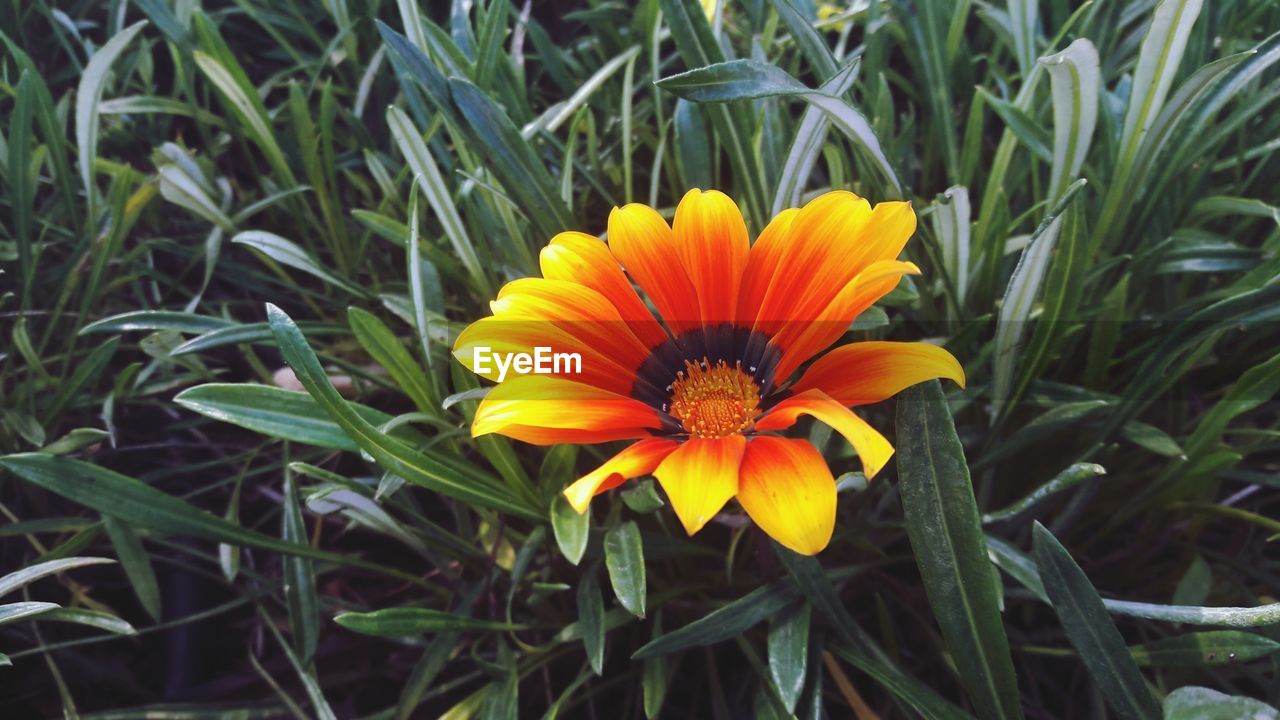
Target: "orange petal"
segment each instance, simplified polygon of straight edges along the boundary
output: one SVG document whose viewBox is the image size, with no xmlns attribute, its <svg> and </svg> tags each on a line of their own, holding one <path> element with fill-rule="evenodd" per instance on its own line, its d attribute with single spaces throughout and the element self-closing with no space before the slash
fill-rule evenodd
<svg viewBox="0 0 1280 720">
<path fill-rule="evenodd" d="M 548 279 L 576 282 L 592 289 L 608 299 L 638 338 L 648 347 L 653 347 L 667 340 L 667 334 L 641 300 L 607 246 L 597 238 L 580 232 L 565 232 L 556 235 L 540 254 L 540 265 L 543 276 Z"/>
<path fill-rule="evenodd" d="M 751 247 L 739 294 L 737 315 L 741 326 L 753 328 L 760 313 L 761 305 L 782 261 L 783 254 L 789 246 L 787 240 L 789 230 L 800 210 L 795 207 L 779 213 L 765 228 Z"/>
<path fill-rule="evenodd" d="M 572 367 L 567 363 L 560 367 L 565 372 L 551 373 L 552 377 L 562 377 L 620 394 L 630 394 L 636 380 L 634 369 L 624 367 L 582 340 L 563 331 L 550 322 L 521 319 L 509 319 L 490 316 L 477 321 L 463 330 L 455 341 L 453 353 L 459 362 L 472 372 L 496 383 L 499 379 L 499 370 L 492 358 L 496 354 L 526 353 L 533 354 L 539 348 L 548 348 L 551 353 L 577 353 L 581 360 Z M 483 354 L 484 366 L 477 366 L 477 349 Z M 509 369 L 507 377 L 514 378 L 514 371 Z"/>
<path fill-rule="evenodd" d="M 661 424 L 657 412 L 639 401 L 586 384 L 550 376 L 526 375 L 506 380 L 491 390 L 481 402 L 474 417 L 471 430 L 473 436 L 496 433 L 534 444 L 544 445 L 559 442 L 597 442 L 648 437 Z"/>
<path fill-rule="evenodd" d="M 812 389 L 788 398 L 776 405 L 755 424 L 756 429 L 761 431 L 782 430 L 793 426 L 799 415 L 810 415 L 839 432 L 848 440 L 858 453 L 867 479 L 873 478 L 883 467 L 895 451 L 886 438 L 847 408 L 819 390 Z"/>
<path fill-rule="evenodd" d="M 571 281 L 536 278 L 523 278 L 508 283 L 500 290 L 497 299 L 490 303 L 495 316 L 510 319 L 524 319 L 551 323 L 562 330 L 580 339 L 587 345 L 617 360 L 618 364 L 634 370 L 649 357 L 648 349 L 634 334 L 615 308 L 604 296 L 588 287 Z"/>
<path fill-rule="evenodd" d="M 721 192 L 692 189 L 684 196 L 677 207 L 673 224 L 674 236 L 687 274 L 697 294 L 699 312 L 703 325 L 714 325 L 735 320 L 738 295 L 743 272 L 746 266 L 750 245 L 743 216 L 733 200 Z"/>
<path fill-rule="evenodd" d="M 682 264 L 673 233 L 665 220 L 654 209 L 635 203 L 613 209 L 608 222 L 609 249 L 653 303 L 662 319 L 675 335 L 698 326 L 699 316 L 697 294 Z"/>
<path fill-rule="evenodd" d="M 925 343 L 869 341 L 853 343 L 834 349 L 813 363 L 798 380 L 793 390 L 798 393 L 810 389 L 819 389 L 844 406 L 868 404 L 882 401 L 913 385 L 935 378 L 949 378 L 964 388 L 965 375 L 962 367 L 953 355 L 943 348 Z"/>
<path fill-rule="evenodd" d="M 681 445 L 661 462 L 653 473 L 662 486 L 688 535 L 694 535 L 734 496 L 738 488 L 739 468 L 746 442 L 742 435 L 732 435 L 720 438 L 692 438 Z"/>
<path fill-rule="evenodd" d="M 828 347 L 842 336 L 856 317 L 897 286 L 903 274 L 919 275 L 921 270 L 913 263 L 894 260 L 876 261 L 853 278 L 829 304 L 815 316 L 797 318 L 780 329 L 774 341 L 784 351 L 775 376 L 781 379 L 789 377 L 794 370 L 814 355 Z"/>
<path fill-rule="evenodd" d="M 814 318 L 826 308 L 852 279 L 875 262 L 895 259 L 915 229 L 915 216 L 908 202 L 882 202 L 873 208 L 864 200 L 849 192 L 838 191 L 824 194 L 807 204 L 792 221 L 781 243 L 787 246 L 778 256 L 772 281 L 758 314 L 757 327 L 770 335 L 787 322 Z"/>
<path fill-rule="evenodd" d="M 616 486 L 625 480 L 651 473 L 678 445 L 674 440 L 663 438 L 648 438 L 634 443 L 607 461 L 597 469 L 579 479 L 562 492 L 577 512 L 582 513 L 586 511 L 593 496 Z"/>
<path fill-rule="evenodd" d="M 870 203 L 850 192 L 836 191 L 824 194 L 812 200 L 796 212 L 784 232 L 780 232 L 774 242 L 753 252 L 751 273 L 770 277 L 757 314 L 756 328 L 770 334 L 781 324 L 795 317 L 806 309 L 804 305 L 826 306 L 821 299 L 809 299 L 816 294 L 828 299 L 836 294 L 845 274 L 853 275 L 846 265 L 849 255 L 850 240 L 856 238 L 872 213 Z M 827 290 L 822 286 L 839 283 L 835 289 Z"/>
<path fill-rule="evenodd" d="M 833 533 L 837 501 L 836 482 L 819 452 L 806 440 L 761 436 L 750 441 L 743 456 L 740 483 L 737 496 L 740 504 L 756 524 L 777 542 L 794 551 L 806 555 L 813 555 L 826 547 Z"/>
</svg>

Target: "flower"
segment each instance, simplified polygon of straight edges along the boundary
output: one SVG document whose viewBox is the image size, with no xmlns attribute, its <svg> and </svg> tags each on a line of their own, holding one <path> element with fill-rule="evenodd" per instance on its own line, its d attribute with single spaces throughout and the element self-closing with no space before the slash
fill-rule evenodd
<svg viewBox="0 0 1280 720">
<path fill-rule="evenodd" d="M 918 267 L 896 259 L 917 226 L 908 202 L 884 202 L 874 206 L 850 192 L 832 191 L 774 218 L 752 246 L 739 208 L 722 192 L 692 190 L 683 197 L 670 226 L 654 209 L 635 203 L 611 211 L 607 242 L 577 231 L 558 234 L 540 253 L 541 278 L 517 279 L 501 289 L 490 316 L 471 325 L 458 336 L 454 356 L 475 372 L 475 347 L 527 353 L 539 347 L 580 354 L 580 370 L 510 376 L 491 390 L 477 408 L 471 434 L 495 433 L 538 445 L 638 440 L 563 491 L 576 511 L 585 513 L 592 496 L 648 473 L 656 477 L 688 535 L 694 535 L 734 497 L 755 523 L 781 544 L 803 554 L 816 554 L 830 542 L 836 514 L 836 482 L 820 453 L 806 440 L 778 436 L 802 415 L 812 416 L 842 434 L 856 449 L 868 480 L 879 472 L 894 452 L 888 440 L 848 408 L 884 400 L 909 386 L 932 378 L 949 378 L 964 386 L 964 373 L 958 361 L 943 348 L 923 343 L 870 341 L 845 344 L 802 366 L 845 334 L 853 320 Z M 483 366 L 478 374 L 497 380 L 495 368 Z"/>
</svg>

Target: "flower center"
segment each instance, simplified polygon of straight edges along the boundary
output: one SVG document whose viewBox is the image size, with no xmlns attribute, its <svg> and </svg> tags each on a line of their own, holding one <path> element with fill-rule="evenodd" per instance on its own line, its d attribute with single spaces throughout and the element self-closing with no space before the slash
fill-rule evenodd
<svg viewBox="0 0 1280 720">
<path fill-rule="evenodd" d="M 670 414 L 680 420 L 685 430 L 692 436 L 704 438 L 724 437 L 745 431 L 759 416 L 759 388 L 751 375 L 741 370 L 740 363 L 730 366 L 722 360 L 712 365 L 704 359 L 698 363 L 685 361 L 685 369 L 677 374 L 677 379 L 671 386 Z"/>
</svg>

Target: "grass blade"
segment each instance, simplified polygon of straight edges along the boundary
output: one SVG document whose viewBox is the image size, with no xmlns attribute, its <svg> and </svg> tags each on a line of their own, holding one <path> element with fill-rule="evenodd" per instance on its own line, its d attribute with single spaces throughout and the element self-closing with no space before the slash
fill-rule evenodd
<svg viewBox="0 0 1280 720">
<path fill-rule="evenodd" d="M 367 453 L 384 467 L 411 482 L 462 501 L 529 519 L 541 520 L 541 513 L 509 495 L 508 491 L 499 488 L 494 481 L 470 464 L 435 454 L 420 452 L 381 432 L 348 406 L 335 389 L 296 325 L 279 307 L 269 304 L 267 308 L 270 325 L 285 358 L 303 385 L 326 413 Z"/>
<path fill-rule="evenodd" d="M 93 177 L 93 165 L 97 157 L 99 107 L 109 72 L 115 61 L 141 29 L 148 24 L 144 19 L 126 28 L 113 37 L 93 54 L 81 75 L 76 93 L 75 114 L 75 131 L 78 150 L 81 179 L 86 193 L 87 216 L 91 228 L 95 223 L 97 189 Z"/>
<path fill-rule="evenodd" d="M 1083 572 L 1053 535 L 1038 521 L 1033 528 L 1035 560 L 1044 582 L 1045 589 L 1071 643 L 1076 649 L 1109 706 L 1121 717 L 1143 719 L 1161 717 L 1159 705 L 1148 689 L 1121 636 L 1108 615 L 1102 600 Z"/>
<path fill-rule="evenodd" d="M 1082 38 L 1075 41 L 1060 53 L 1043 58 L 1039 61 L 1046 66 L 1050 78 L 1054 113 L 1054 140 L 1051 179 L 1048 199 L 1055 200 L 1065 190 L 1072 179 L 1078 175 L 1088 152 L 1096 124 L 1100 86 L 1099 59 L 1097 51 L 1089 40 Z"/>
</svg>

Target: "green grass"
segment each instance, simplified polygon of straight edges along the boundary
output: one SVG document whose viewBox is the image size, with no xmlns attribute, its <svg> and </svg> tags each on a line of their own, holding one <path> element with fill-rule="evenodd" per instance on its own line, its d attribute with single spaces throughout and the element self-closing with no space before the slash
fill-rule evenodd
<svg viewBox="0 0 1280 720">
<path fill-rule="evenodd" d="M 1278 512 L 1280 342 L 1280 7 L 1270 0 L 1037 2 L 871 1 L 817 13 L 803 0 L 731 0 L 709 21 L 697 1 L 432 4 L 301 0 L 12 2 L 0 10 L 0 516 L 0 665 L 0 700 L 8 716 L 171 717 L 848 717 L 858 708 L 891 717 L 1194 717 L 1193 706 L 1232 716 L 1280 704 Z M 557 492 L 613 448 L 537 447 L 467 432 L 482 384 L 449 358 L 451 341 L 508 280 L 537 273 L 537 251 L 560 229 L 602 233 L 610 208 L 636 200 L 669 213 L 688 187 L 721 188 L 741 204 L 754 235 L 775 212 L 830 188 L 912 202 L 922 221 L 906 255 L 925 270 L 857 322 L 849 337 L 942 342 L 966 367 L 967 390 L 925 385 L 865 413 L 900 449 L 889 471 L 869 484 L 853 473 L 858 460 L 821 425 L 807 430 L 843 482 L 835 539 L 817 559 L 778 550 L 748 523 L 719 522 L 687 540 L 651 479 L 601 497 L 583 518 Z M 306 394 L 272 389 L 287 363 Z"/>
</svg>

